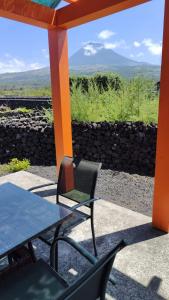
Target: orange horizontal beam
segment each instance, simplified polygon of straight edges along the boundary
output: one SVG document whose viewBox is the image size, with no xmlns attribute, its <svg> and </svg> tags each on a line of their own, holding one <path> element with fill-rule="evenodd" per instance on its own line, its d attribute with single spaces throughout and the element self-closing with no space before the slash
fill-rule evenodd
<svg viewBox="0 0 169 300">
<path fill-rule="evenodd" d="M 57 11 L 54 22 L 55 25 L 66 29 L 70 28 L 95 20 L 99 18 L 104 17 L 109 15 L 138 5 L 141 4 L 151 1 L 152 0 L 92 0 L 88 1 L 84 0 L 79 0 L 75 3 L 73 3 L 58 10 Z"/>
<path fill-rule="evenodd" d="M 70 3 L 74 3 L 80 0 L 63 0 L 66 2 Z"/>
<path fill-rule="evenodd" d="M 53 22 L 55 15 L 56 11 L 55 10 L 36 3 L 32 2 L 29 0 L 0 0 L 0 17 L 3 17 L 18 21 L 32 25 L 47 29 L 51 29 L 55 26 L 53 26 Z"/>
</svg>

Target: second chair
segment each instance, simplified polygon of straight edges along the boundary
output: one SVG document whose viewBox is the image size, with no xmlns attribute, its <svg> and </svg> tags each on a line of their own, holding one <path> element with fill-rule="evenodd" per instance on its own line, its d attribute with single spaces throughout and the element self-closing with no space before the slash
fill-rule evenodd
<svg viewBox="0 0 169 300">
<path fill-rule="evenodd" d="M 71 228 L 88 219 L 90 219 L 91 223 L 91 227 L 92 237 L 95 257 L 98 255 L 97 251 L 95 235 L 94 222 L 94 202 L 100 198 L 95 198 L 95 190 L 97 181 L 98 173 L 101 167 L 101 163 L 94 162 L 83 160 L 76 162 L 75 163 L 71 157 L 64 157 L 64 158 L 61 164 L 58 179 L 56 197 L 56 203 L 72 210 L 76 218 L 68 220 L 64 225 L 64 232 L 69 228 Z M 60 232 L 61 226 L 55 230 L 55 235 L 51 232 L 49 232 L 45 235 L 39 237 L 50 246 L 54 237 L 56 238 Z M 61 196 L 77 203 L 75 206 L 71 207 L 64 201 L 60 202 Z M 78 210 L 80 207 L 85 207 L 89 210 L 89 214 L 83 212 Z"/>
</svg>

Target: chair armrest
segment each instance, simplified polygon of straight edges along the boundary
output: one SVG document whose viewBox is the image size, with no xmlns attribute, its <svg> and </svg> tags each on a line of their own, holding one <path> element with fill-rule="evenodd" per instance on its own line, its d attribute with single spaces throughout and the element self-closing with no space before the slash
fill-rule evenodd
<svg viewBox="0 0 169 300">
<path fill-rule="evenodd" d="M 116 280 L 114 276 L 110 275 L 109 278 L 108 282 L 109 281 L 114 287 L 116 284 Z"/>
<path fill-rule="evenodd" d="M 50 183 L 37 186 L 33 187 L 27 190 L 30 191 L 31 191 L 41 188 L 48 186 L 56 185 L 58 183 L 56 182 L 52 182 L 54 183 Z"/>
<path fill-rule="evenodd" d="M 101 198 L 92 198 L 92 199 L 84 201 L 78 204 L 73 206 L 74 207 L 69 208 L 70 210 L 75 211 L 79 208 L 86 205 L 93 203 L 98 200 L 101 200 Z"/>
<path fill-rule="evenodd" d="M 67 243 L 73 247 L 76 250 L 92 264 L 95 265 L 97 263 L 98 259 L 92 255 L 85 249 L 79 244 L 75 242 L 75 241 L 68 237 L 61 237 L 63 236 L 56 238 L 53 243 L 50 250 L 50 263 L 52 268 L 55 268 L 56 264 L 56 260 L 58 259 L 56 256 L 56 249 L 58 242 L 59 241 L 63 241 Z"/>
</svg>

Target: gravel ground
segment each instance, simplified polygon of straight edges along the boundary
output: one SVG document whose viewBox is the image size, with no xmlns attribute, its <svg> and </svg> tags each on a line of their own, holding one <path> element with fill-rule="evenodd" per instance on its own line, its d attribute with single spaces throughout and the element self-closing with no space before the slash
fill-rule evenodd
<svg viewBox="0 0 169 300">
<path fill-rule="evenodd" d="M 96 196 L 98 196 L 105 200 L 111 201 L 112 202 L 123 207 L 125 207 L 137 212 L 139 212 L 146 215 L 151 216 L 152 212 L 152 202 L 153 194 L 154 178 L 150 177 L 142 176 L 136 174 L 132 175 L 127 173 L 114 171 L 110 170 L 101 170 L 98 180 L 96 191 Z M 56 182 L 56 167 L 54 166 L 47 167 L 41 166 L 31 166 L 29 172 L 51 180 Z"/>
</svg>

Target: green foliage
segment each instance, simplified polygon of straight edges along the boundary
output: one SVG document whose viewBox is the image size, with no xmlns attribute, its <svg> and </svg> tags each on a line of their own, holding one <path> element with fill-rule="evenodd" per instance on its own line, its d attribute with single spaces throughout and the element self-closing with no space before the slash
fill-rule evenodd
<svg viewBox="0 0 169 300">
<path fill-rule="evenodd" d="M 157 122 L 158 110 L 158 95 L 154 89 L 154 81 L 141 78 L 135 78 L 129 81 L 125 80 L 121 82 L 121 87 L 117 90 L 113 89 L 109 86 L 107 90 L 101 93 L 96 85 L 90 84 L 88 92 L 84 93 L 80 87 L 76 88 L 75 85 L 72 89 L 72 116 L 73 120 L 84 121 L 92 121 L 96 122 L 103 121 L 142 121 L 146 123 Z"/>
<path fill-rule="evenodd" d="M 7 169 L 7 165 L 5 164 L 1 165 L 0 163 L 0 176 L 2 176 L 6 174 L 7 173 L 8 173 Z"/>
<path fill-rule="evenodd" d="M 158 114 L 158 94 L 155 80 L 138 77 L 130 80 L 124 79 L 112 73 L 108 74 L 101 73 L 90 77 L 89 76 L 71 77 L 70 81 L 71 89 L 72 117 L 73 120 L 82 121 L 92 121 L 96 122 L 101 121 L 142 121 L 148 123 L 153 122 L 157 122 Z M 42 96 L 51 96 L 50 87 L 43 87 L 45 88 L 33 89 L 21 89 L 18 91 L 11 91 L 11 95 L 24 96 L 33 96 L 37 97 Z M 49 123 L 53 123 L 53 117 L 51 108 L 42 110 Z"/>
<path fill-rule="evenodd" d="M 73 76 L 70 78 L 70 82 L 71 92 L 73 92 L 73 87 L 78 88 L 80 87 L 82 92 L 88 92 L 90 88 L 90 86 L 97 87 L 100 93 L 104 91 L 107 91 L 109 88 L 117 90 L 120 88 L 121 82 L 122 80 L 119 75 L 117 75 L 113 73 L 99 73 L 94 76 Z"/>
<path fill-rule="evenodd" d="M 33 111 L 33 109 L 29 109 L 25 107 L 20 107 L 16 109 L 17 112 L 22 113 L 32 113 Z"/>
<path fill-rule="evenodd" d="M 50 108 L 43 108 L 43 114 L 49 124 L 52 124 L 53 122 L 53 116 L 52 109 Z"/>
<path fill-rule="evenodd" d="M 16 158 L 13 158 L 6 166 L 6 170 L 9 172 L 15 172 L 23 170 L 27 170 L 30 166 L 30 164 L 29 160 L 26 159 L 20 160 Z"/>
<path fill-rule="evenodd" d="M 11 108 L 6 105 L 1 105 L 0 108 L 0 113 L 4 113 L 12 111 L 11 110 Z"/>
</svg>

